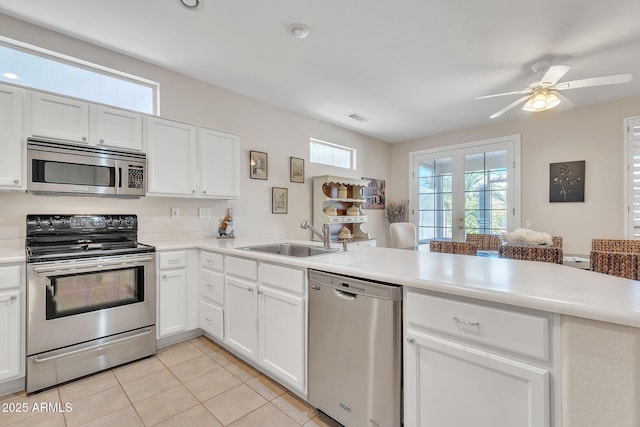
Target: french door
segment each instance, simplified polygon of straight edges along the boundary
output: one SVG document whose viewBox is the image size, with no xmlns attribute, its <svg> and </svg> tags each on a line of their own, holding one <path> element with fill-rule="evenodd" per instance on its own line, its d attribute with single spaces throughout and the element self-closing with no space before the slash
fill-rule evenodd
<svg viewBox="0 0 640 427">
<path fill-rule="evenodd" d="M 428 243 L 430 239 L 464 241 L 467 233 L 495 234 L 519 227 L 519 195 L 519 175 L 515 166 L 519 163 L 519 134 L 506 137 L 411 153 L 411 198 L 410 202 L 412 219 L 419 229 L 419 242 L 423 244 Z"/>
</svg>

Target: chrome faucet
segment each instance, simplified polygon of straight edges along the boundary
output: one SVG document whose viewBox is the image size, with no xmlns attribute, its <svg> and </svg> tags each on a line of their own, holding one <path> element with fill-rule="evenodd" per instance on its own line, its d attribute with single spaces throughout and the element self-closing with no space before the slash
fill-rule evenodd
<svg viewBox="0 0 640 427">
<path fill-rule="evenodd" d="M 315 229 L 314 227 L 309 224 L 307 220 L 303 220 L 299 226 L 304 229 L 309 229 L 319 238 L 324 242 L 323 246 L 329 249 L 331 241 L 330 228 L 329 224 L 325 223 L 322 226 L 322 234 Z"/>
</svg>

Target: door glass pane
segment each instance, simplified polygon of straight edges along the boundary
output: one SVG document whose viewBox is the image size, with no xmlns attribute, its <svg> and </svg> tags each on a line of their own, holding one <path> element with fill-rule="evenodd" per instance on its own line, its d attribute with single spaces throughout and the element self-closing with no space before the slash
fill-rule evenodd
<svg viewBox="0 0 640 427">
<path fill-rule="evenodd" d="M 497 151 L 469 154 L 464 156 L 464 180 L 465 202 L 464 213 L 465 229 L 467 233 L 475 233 L 496 234 L 506 231 L 507 225 L 507 151 L 502 149 Z"/>
<path fill-rule="evenodd" d="M 452 178 L 452 157 L 446 158 L 432 159 L 419 162 L 418 166 L 419 200 L 418 208 L 419 232 L 419 239 L 422 244 L 431 239 L 452 239 L 452 201 L 453 197 L 452 188 L 453 183 Z"/>
</svg>

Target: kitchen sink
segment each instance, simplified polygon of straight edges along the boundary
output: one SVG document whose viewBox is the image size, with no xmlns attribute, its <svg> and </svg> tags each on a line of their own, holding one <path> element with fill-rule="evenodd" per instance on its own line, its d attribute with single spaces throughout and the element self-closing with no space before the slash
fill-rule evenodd
<svg viewBox="0 0 640 427">
<path fill-rule="evenodd" d="M 340 252 L 343 250 L 339 248 L 328 248 L 317 246 L 283 243 L 279 243 L 273 244 L 251 246 L 235 248 L 241 250 L 262 252 L 295 257 L 305 257 Z"/>
</svg>

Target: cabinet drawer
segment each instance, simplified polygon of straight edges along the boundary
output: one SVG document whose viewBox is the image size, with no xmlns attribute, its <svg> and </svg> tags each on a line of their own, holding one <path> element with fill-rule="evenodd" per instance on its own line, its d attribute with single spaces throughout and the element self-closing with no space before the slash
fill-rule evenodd
<svg viewBox="0 0 640 427">
<path fill-rule="evenodd" d="M 205 298 L 217 303 L 222 304 L 224 303 L 224 277 L 222 274 L 207 270 L 208 269 L 200 269 L 200 295 Z"/>
<path fill-rule="evenodd" d="M 200 252 L 200 262 L 201 266 L 206 268 L 211 269 L 222 272 L 224 270 L 223 259 L 223 255 L 209 252 L 204 252 Z"/>
<path fill-rule="evenodd" d="M 200 316 L 199 322 L 200 328 L 214 337 L 221 340 L 223 339 L 223 308 L 215 306 L 204 301 L 200 301 L 199 317 Z"/>
<path fill-rule="evenodd" d="M 520 354 L 543 360 L 549 360 L 549 319 L 545 317 L 479 305 L 412 292 L 408 292 L 405 304 L 407 316 L 408 327 L 414 326 L 428 329 Z"/>
<path fill-rule="evenodd" d="M 300 295 L 304 295 L 305 274 L 303 270 L 294 269 L 266 263 L 261 263 L 259 273 L 261 283 L 280 288 L 289 292 L 296 293 Z"/>
<path fill-rule="evenodd" d="M 224 257 L 224 264 L 226 273 L 255 281 L 257 281 L 257 261 L 229 256 Z"/>
<path fill-rule="evenodd" d="M 20 287 L 21 283 L 20 276 L 20 266 L 9 266 L 5 267 L 0 267 L 0 289 L 3 289 Z"/>
<path fill-rule="evenodd" d="M 178 252 L 168 252 L 158 253 L 159 265 L 160 270 L 168 269 L 186 267 L 186 251 L 180 251 Z"/>
</svg>

